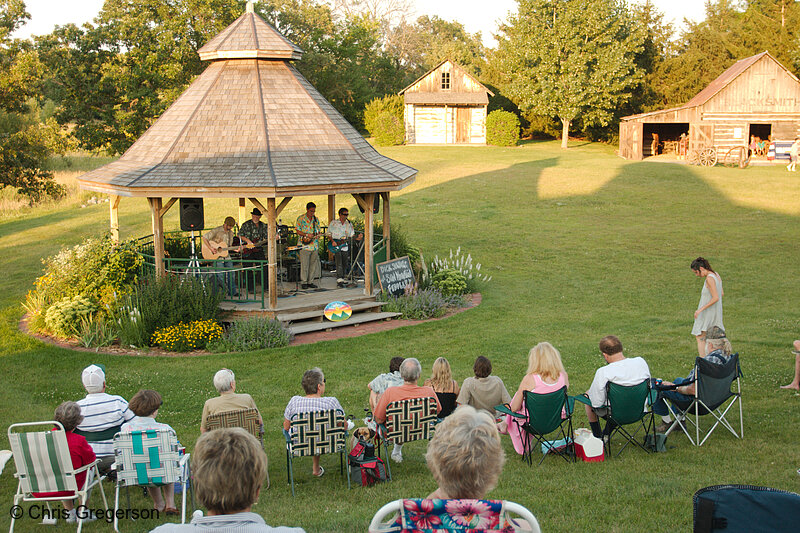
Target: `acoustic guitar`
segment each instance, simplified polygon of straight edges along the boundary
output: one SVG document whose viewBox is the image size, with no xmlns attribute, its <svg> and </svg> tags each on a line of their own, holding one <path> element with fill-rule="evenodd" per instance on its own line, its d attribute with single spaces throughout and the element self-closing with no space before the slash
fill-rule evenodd
<svg viewBox="0 0 800 533">
<path fill-rule="evenodd" d="M 240 246 L 244 249 L 251 249 L 256 248 L 254 244 L 241 245 L 229 246 L 231 247 L 226 246 L 224 241 L 209 241 L 213 247 L 207 245 L 205 240 L 202 240 L 201 253 L 203 258 L 207 260 L 214 260 L 222 258 L 227 258 L 229 255 L 229 250 L 235 250 L 240 248 Z M 213 250 L 219 248 L 217 251 Z"/>
</svg>

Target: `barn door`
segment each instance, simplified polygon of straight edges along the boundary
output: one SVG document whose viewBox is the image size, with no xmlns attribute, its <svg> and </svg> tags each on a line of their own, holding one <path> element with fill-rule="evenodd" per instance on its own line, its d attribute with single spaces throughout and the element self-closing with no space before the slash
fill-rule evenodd
<svg viewBox="0 0 800 533">
<path fill-rule="evenodd" d="M 639 160 L 643 159 L 642 139 L 643 131 L 643 123 L 637 122 L 620 122 L 620 156 L 629 160 Z"/>
<path fill-rule="evenodd" d="M 455 115 L 456 126 L 455 127 L 456 136 L 455 143 L 470 143 L 470 137 L 471 107 L 457 107 Z"/>
<path fill-rule="evenodd" d="M 695 123 L 690 125 L 690 129 L 689 150 L 701 150 L 705 148 L 709 148 L 714 146 L 714 124 L 705 124 Z"/>
</svg>

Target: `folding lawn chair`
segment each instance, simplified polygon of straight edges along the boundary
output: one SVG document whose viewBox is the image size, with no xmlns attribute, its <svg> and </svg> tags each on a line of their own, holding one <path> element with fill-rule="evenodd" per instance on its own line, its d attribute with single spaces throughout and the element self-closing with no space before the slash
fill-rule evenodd
<svg viewBox="0 0 800 533">
<path fill-rule="evenodd" d="M 693 497 L 693 533 L 749 533 L 755 531 L 768 531 L 772 533 L 793 533 L 797 531 L 800 514 L 800 494 L 771 488 L 746 485 L 716 485 L 698 490 Z"/>
<path fill-rule="evenodd" d="M 715 364 L 701 357 L 695 359 L 695 396 L 687 396 L 683 401 L 668 396 L 666 406 L 676 421 L 667 431 L 667 435 L 678 425 L 693 444 L 700 447 L 720 424 L 727 429 L 737 438 L 743 438 L 743 416 L 740 377 L 742 376 L 737 352 L 724 364 Z M 738 404 L 740 428 L 738 433 L 730 422 L 726 419 L 726 415 L 735 404 Z M 709 414 L 716 420 L 709 430 L 701 430 L 700 417 Z M 694 439 L 687 427 L 686 421 L 695 427 Z M 737 386 L 736 393 L 731 390 L 734 380 Z"/>
<path fill-rule="evenodd" d="M 388 404 L 386 410 L 386 421 L 378 426 L 378 435 L 382 442 L 386 453 L 386 466 L 389 480 L 392 480 L 388 446 L 389 442 L 400 444 L 417 440 L 427 440 L 431 438 L 436 424 L 439 420 L 437 416 L 437 399 L 433 397 L 422 397 L 395 401 Z"/>
<path fill-rule="evenodd" d="M 527 508 L 513 502 L 494 500 L 456 499 L 445 500 L 433 499 L 404 499 L 390 502 L 377 511 L 369 526 L 369 533 L 384 533 L 445 532 L 506 533 L 521 530 L 537 533 L 541 532 L 537 519 Z M 516 529 L 520 520 L 524 522 L 528 529 Z M 509 512 L 521 517 L 513 520 L 509 517 Z"/>
<path fill-rule="evenodd" d="M 655 420 L 652 408 L 653 398 L 650 387 L 650 380 L 649 378 L 636 385 L 625 386 L 610 382 L 606 383 L 606 402 L 604 406 L 608 413 L 606 427 L 610 424 L 612 428 L 608 435 L 606 446 L 607 453 L 610 454 L 613 435 L 618 433 L 625 437 L 626 442 L 616 455 L 619 456 L 629 443 L 633 443 L 648 453 L 652 451 L 645 446 L 649 438 L 655 443 Z M 584 396 L 580 395 L 572 398 L 584 404 L 591 405 L 590 400 Z M 641 443 L 635 439 L 641 429 L 645 430 L 644 438 Z M 624 426 L 636 423 L 636 430 L 631 434 Z"/>
<path fill-rule="evenodd" d="M 17 471 L 15 475 L 19 480 L 17 491 L 13 499 L 13 505 L 17 506 L 22 502 L 45 502 L 49 510 L 51 501 L 74 500 L 77 507 L 86 505 L 90 491 L 95 485 L 99 485 L 105 509 L 109 510 L 101 482 L 105 478 L 100 476 L 97 465 L 99 460 L 74 470 L 65 432 L 62 425 L 55 421 L 37 422 L 12 424 L 8 429 L 8 437 Z M 15 432 L 14 429 L 33 426 L 46 427 L 46 431 L 30 432 Z M 50 493 L 70 491 L 73 495 L 43 496 L 35 496 L 34 493 Z M 76 474 L 86 471 L 86 477 L 82 487 L 77 487 Z M 78 517 L 77 522 L 77 533 L 81 531 L 85 519 Z M 11 512 L 11 522 L 9 532 L 13 533 L 15 524 L 15 514 Z M 59 429 L 53 431 L 54 426 Z"/>
<path fill-rule="evenodd" d="M 291 485 L 292 496 L 295 496 L 293 472 L 293 458 L 298 457 L 337 453 L 340 455 L 340 474 L 344 476 L 344 456 L 346 452 L 346 435 L 345 414 L 340 410 L 336 409 L 301 413 L 294 415 L 290 421 L 291 425 L 290 431 L 283 431 L 286 442 L 286 453 L 288 480 Z M 347 476 L 348 490 L 350 487 L 350 477 Z"/>
<path fill-rule="evenodd" d="M 243 428 L 257 438 L 263 444 L 264 429 L 260 417 L 259 411 L 255 408 L 227 411 L 207 416 L 206 425 L 208 431 L 221 428 L 231 428 L 236 427 Z"/>
<path fill-rule="evenodd" d="M 116 479 L 114 529 L 118 531 L 119 492 L 121 487 L 126 487 L 128 505 L 130 509 L 130 499 L 127 488 L 135 485 L 145 487 L 163 486 L 171 483 L 179 483 L 182 490 L 181 523 L 186 523 L 186 503 L 187 487 L 191 492 L 190 454 L 181 454 L 175 432 L 167 429 L 120 432 L 114 438 Z M 194 510 L 193 492 L 191 503 Z"/>
<path fill-rule="evenodd" d="M 544 394 L 539 394 L 529 391 L 524 391 L 523 402 L 525 409 L 525 414 L 520 414 L 512 411 L 503 405 L 495 406 L 496 410 L 515 417 L 516 424 L 521 439 L 524 443 L 523 459 L 532 465 L 532 455 L 534 447 L 541 445 L 548 452 L 555 452 L 568 462 L 572 461 L 569 452 L 572 435 L 572 415 L 575 401 L 567 395 L 567 388 L 563 386 L 560 390 Z M 544 437 L 558 430 L 561 437 L 568 445 L 560 450 Z M 530 444 L 531 437 L 535 437 L 536 443 Z M 540 465 L 547 454 L 543 454 L 539 462 Z"/>
</svg>

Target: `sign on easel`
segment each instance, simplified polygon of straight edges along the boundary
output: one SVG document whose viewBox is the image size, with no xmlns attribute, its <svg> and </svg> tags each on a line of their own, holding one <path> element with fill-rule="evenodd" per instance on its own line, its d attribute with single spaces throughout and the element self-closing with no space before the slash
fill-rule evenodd
<svg viewBox="0 0 800 533">
<path fill-rule="evenodd" d="M 408 256 L 404 256 L 399 258 L 376 264 L 376 269 L 379 283 L 383 291 L 396 296 L 404 294 L 407 286 L 416 284 L 416 280 L 410 260 Z"/>
</svg>

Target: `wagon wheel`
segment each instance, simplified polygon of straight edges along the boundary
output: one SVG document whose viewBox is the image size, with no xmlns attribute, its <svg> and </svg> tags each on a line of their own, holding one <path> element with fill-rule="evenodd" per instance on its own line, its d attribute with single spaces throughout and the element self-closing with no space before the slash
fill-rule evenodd
<svg viewBox="0 0 800 533">
<path fill-rule="evenodd" d="M 700 153 L 700 164 L 703 166 L 714 166 L 717 162 L 717 153 L 716 149 L 712 147 L 704 150 Z"/>
<path fill-rule="evenodd" d="M 700 151 L 698 150 L 690 150 L 687 154 L 686 159 L 687 163 L 691 165 L 698 165 L 700 161 Z"/>
<path fill-rule="evenodd" d="M 737 146 L 728 150 L 723 160 L 725 164 L 733 164 L 738 165 L 742 169 L 746 168 L 749 164 L 748 149 L 743 146 Z"/>
<path fill-rule="evenodd" d="M 750 161 L 750 157 L 748 156 L 748 152 L 746 148 L 742 146 L 738 147 L 739 151 L 738 164 L 740 169 L 744 169 L 748 166 Z"/>
</svg>

